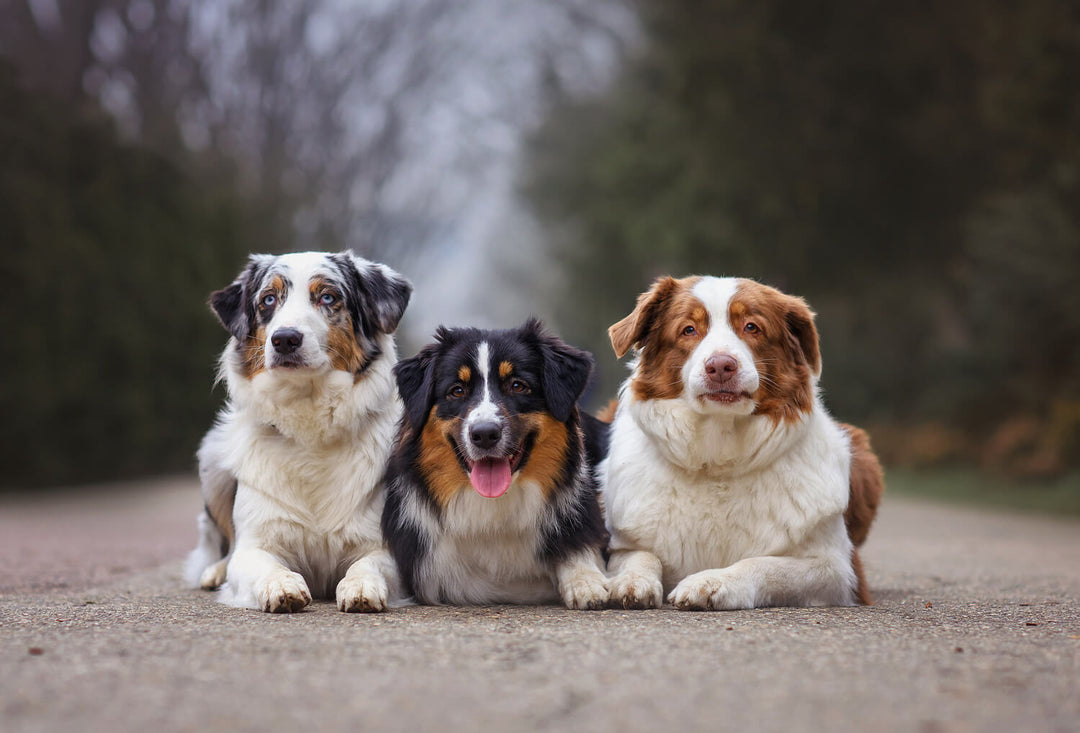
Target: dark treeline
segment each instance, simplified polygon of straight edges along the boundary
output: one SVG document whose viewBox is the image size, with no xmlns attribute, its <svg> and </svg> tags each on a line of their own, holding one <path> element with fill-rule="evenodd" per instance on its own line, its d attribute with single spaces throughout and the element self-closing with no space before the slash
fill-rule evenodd
<svg viewBox="0 0 1080 733">
<path fill-rule="evenodd" d="M 3 467 L 0 488 L 92 480 L 191 468 L 199 434 L 205 430 L 221 397 L 211 389 L 215 359 L 225 339 L 204 302 L 210 291 L 230 281 L 253 244 L 245 235 L 243 206 L 230 191 L 196 180 L 177 163 L 150 149 L 119 140 L 111 117 L 87 104 L 77 106 L 46 93 L 25 91 L 11 65 L 0 61 L 0 236 L 5 285 L 0 291 L 5 356 L 0 361 L 0 463 Z"/>
<path fill-rule="evenodd" d="M 1061 471 L 1080 460 L 1080 94 L 1080 5 L 1050 0 L 935 3 L 833 2 L 829 3 L 640 1 L 647 44 L 611 92 L 599 99 L 565 103 L 534 139 L 526 188 L 567 270 L 565 335 L 599 353 L 605 392 L 611 392 L 624 373 L 611 356 L 604 329 L 631 309 L 636 294 L 660 273 L 746 275 L 806 296 L 820 316 L 826 399 L 836 415 L 875 426 L 877 442 L 891 460 L 904 462 L 979 461 L 986 467 L 1039 475 Z"/>
<path fill-rule="evenodd" d="M 0 488 L 86 481 L 192 467 L 192 453 L 222 394 L 211 390 L 214 360 L 226 337 L 204 304 L 209 291 L 228 282 L 249 252 L 344 248 L 395 264 L 456 237 L 476 200 L 488 201 L 522 135 L 551 91 L 596 83 L 602 58 L 620 48 L 625 8 L 616 0 L 529 0 L 502 14 L 499 0 L 415 0 L 405 3 L 341 3 L 334 0 L 55 0 L 0 0 L 0 234 L 8 283 L 0 298 L 0 328 L 9 350 L 0 369 Z"/>
</svg>

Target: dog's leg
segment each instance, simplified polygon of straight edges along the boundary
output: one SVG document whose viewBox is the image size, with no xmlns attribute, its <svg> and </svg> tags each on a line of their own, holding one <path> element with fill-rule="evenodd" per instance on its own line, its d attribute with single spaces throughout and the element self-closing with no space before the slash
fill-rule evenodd
<svg viewBox="0 0 1080 733">
<path fill-rule="evenodd" d="M 229 557 L 225 557 L 205 569 L 200 576 L 199 583 L 200 588 L 204 590 L 215 590 L 222 586 L 226 580 Z"/>
<path fill-rule="evenodd" d="M 311 602 L 312 597 L 304 578 L 298 573 L 289 570 L 276 558 L 266 551 L 250 547 L 237 547 L 228 563 L 227 572 L 228 581 L 223 599 L 231 605 L 259 609 L 266 612 L 279 613 L 300 611 Z"/>
<path fill-rule="evenodd" d="M 223 551 L 226 541 L 218 526 L 204 509 L 197 518 L 198 539 L 196 548 L 189 554 L 185 563 L 184 576 L 189 586 L 211 590 L 224 583 L 227 558 L 223 559 Z"/>
<path fill-rule="evenodd" d="M 668 596 L 668 600 L 681 610 L 731 610 L 770 606 L 846 606 L 855 604 L 856 579 L 848 556 L 807 558 L 765 556 L 745 559 L 725 568 L 701 571 L 684 578 Z"/>
<path fill-rule="evenodd" d="M 343 612 L 376 612 L 385 611 L 393 600 L 400 598 L 400 585 L 397 568 L 389 552 L 383 548 L 361 558 L 352 564 L 336 588 L 336 600 L 339 610 Z"/>
<path fill-rule="evenodd" d="M 662 565 L 658 557 L 647 551 L 625 550 L 614 550 L 609 560 L 609 569 L 612 575 L 609 585 L 611 592 L 611 605 L 630 609 L 660 608 L 663 602 Z"/>
<path fill-rule="evenodd" d="M 602 562 L 599 550 L 594 547 L 585 551 L 575 554 L 558 563 L 555 572 L 559 593 L 568 608 L 580 610 L 597 610 L 605 607 L 609 597 L 606 579 L 602 570 Z"/>
</svg>

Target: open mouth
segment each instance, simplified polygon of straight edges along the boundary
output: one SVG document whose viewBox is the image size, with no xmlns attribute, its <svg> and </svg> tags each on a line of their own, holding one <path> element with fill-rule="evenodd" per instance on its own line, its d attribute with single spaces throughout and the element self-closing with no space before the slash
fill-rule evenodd
<svg viewBox="0 0 1080 733">
<path fill-rule="evenodd" d="M 725 390 L 720 390 L 713 392 L 708 392 L 703 395 L 704 398 L 710 401 L 722 404 L 732 404 L 746 398 L 750 398 L 749 394 Z"/>
<path fill-rule="evenodd" d="M 468 461 L 470 485 L 484 498 L 496 498 L 504 494 L 508 489 L 512 481 L 512 475 L 520 466 L 524 453 L 523 447 L 519 447 L 513 454 L 503 457 L 484 458 L 474 461 Z"/>
</svg>

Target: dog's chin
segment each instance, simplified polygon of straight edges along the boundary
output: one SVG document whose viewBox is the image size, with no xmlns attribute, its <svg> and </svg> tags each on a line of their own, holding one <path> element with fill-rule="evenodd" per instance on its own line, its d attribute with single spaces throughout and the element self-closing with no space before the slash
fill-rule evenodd
<svg viewBox="0 0 1080 733">
<path fill-rule="evenodd" d="M 320 370 L 322 364 L 314 364 L 302 357 L 278 356 L 267 363 L 267 371 L 275 375 L 309 374 Z"/>
<path fill-rule="evenodd" d="M 704 390 L 693 398 L 696 407 L 703 412 L 739 415 L 751 414 L 755 406 L 754 400 L 751 394 L 744 391 L 723 389 L 721 390 Z"/>
</svg>

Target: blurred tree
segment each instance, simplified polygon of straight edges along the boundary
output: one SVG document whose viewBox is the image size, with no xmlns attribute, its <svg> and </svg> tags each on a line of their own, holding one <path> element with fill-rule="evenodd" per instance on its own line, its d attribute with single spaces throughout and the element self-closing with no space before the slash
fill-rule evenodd
<svg viewBox="0 0 1080 733">
<path fill-rule="evenodd" d="M 347 3 L 325 0 L 0 0 L 0 65 L 3 75 L 0 127 L 0 237 L 12 255 L 2 266 L 16 286 L 0 296 L 5 330 L 30 344 L 2 369 L 4 485 L 79 480 L 188 466 L 194 439 L 209 424 L 211 361 L 225 338 L 203 305 L 207 293 L 231 279 L 246 252 L 352 246 L 367 255 L 397 262 L 438 242 L 448 251 L 465 239 L 463 219 L 499 200 L 523 130 L 537 121 L 544 92 L 587 87 L 607 49 L 620 43 L 626 13 L 620 0 L 532 0 L 507 4 L 499 0 L 411 0 L 399 3 Z"/>
<path fill-rule="evenodd" d="M 621 0 L 534 0 L 507 5 L 500 0 L 411 0 L 395 3 L 342 3 L 335 0 L 87 0 L 0 0 L 0 53 L 14 60 L 28 86 L 78 104 L 101 105 L 113 114 L 125 136 L 170 154 L 181 149 L 187 166 L 208 182 L 236 177 L 249 204 L 250 226 L 264 251 L 352 246 L 371 256 L 398 259 L 438 238 L 448 239 L 501 164 L 515 154 L 520 129 L 532 126 L 544 94 L 586 85 L 607 49 L 621 46 L 628 15 Z"/>
<path fill-rule="evenodd" d="M 904 424 L 941 422 L 982 438 L 1016 416 L 1071 414 L 1080 402 L 1080 308 L 1074 307 L 1080 233 L 1080 105 L 1074 92 L 1080 71 L 1080 19 L 1076 5 L 1051 1 L 944 4 L 720 2 L 705 5 L 687 0 L 638 2 L 648 42 L 613 91 L 600 99 L 567 100 L 533 141 L 526 192 L 547 227 L 557 256 L 566 262 L 564 331 L 599 354 L 610 354 L 604 329 L 631 309 L 636 295 L 659 273 L 750 275 L 807 297 L 818 312 L 825 358 L 824 393 L 836 412 L 847 419 Z M 600 358 L 606 394 L 622 379 L 611 358 Z M 1073 441 L 1079 420 L 1054 430 Z M 1059 449 L 1052 464 L 1058 469 L 1071 455 Z M 1039 326 L 1039 338 L 1028 338 L 1033 314 Z"/>
<path fill-rule="evenodd" d="M 7 285 L 0 291 L 1 326 L 10 351 L 0 365 L 0 462 L 4 467 L 0 487 L 92 480 L 157 471 L 190 469 L 199 436 L 206 430 L 220 397 L 209 387 L 214 361 L 226 338 L 205 305 L 204 295 L 232 280 L 252 243 L 243 236 L 241 206 L 231 193 L 199 184 L 159 153 L 120 141 L 104 114 L 89 115 L 44 93 L 21 90 L 10 65 L 0 61 L 0 156 L 0 241 L 5 242 L 0 271 Z"/>
</svg>

